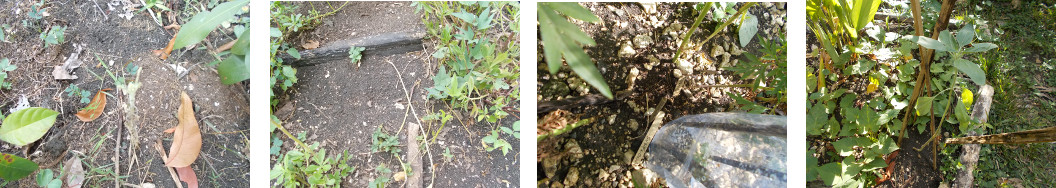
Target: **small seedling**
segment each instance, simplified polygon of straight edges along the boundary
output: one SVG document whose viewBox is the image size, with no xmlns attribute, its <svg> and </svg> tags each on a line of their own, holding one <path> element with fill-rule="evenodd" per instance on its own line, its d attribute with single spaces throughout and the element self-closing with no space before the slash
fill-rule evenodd
<svg viewBox="0 0 1056 188">
<path fill-rule="evenodd" d="M 373 188 L 384 188 L 386 184 L 390 181 L 389 174 L 393 173 L 392 172 L 391 169 L 387 168 L 384 163 L 383 163 L 376 167 L 375 171 L 379 174 L 379 176 L 370 182 L 368 187 Z"/>
<path fill-rule="evenodd" d="M 68 97 L 72 97 L 77 96 L 81 98 L 80 101 L 82 103 L 89 103 L 91 99 L 91 92 L 80 88 L 76 84 L 72 84 L 66 88 L 64 92 L 66 92 Z"/>
<path fill-rule="evenodd" d="M 6 89 L 10 89 L 12 83 L 5 81 L 8 76 L 8 72 L 15 70 L 17 67 L 16 65 L 10 64 L 10 60 L 7 58 L 2 58 L 4 59 L 0 59 L 0 88 Z"/>
<path fill-rule="evenodd" d="M 50 169 L 44 169 L 44 170 L 37 174 L 37 185 L 41 187 L 50 188 L 58 188 L 62 187 L 61 174 L 54 174 L 54 172 Z"/>
<path fill-rule="evenodd" d="M 499 134 L 498 130 L 492 130 L 490 135 L 486 136 L 487 137 L 482 138 L 482 142 L 484 142 L 486 147 L 487 147 L 487 151 L 493 151 L 496 149 L 501 149 L 504 155 L 505 156 L 512 147 L 512 145 L 505 140 L 501 138 L 499 138 L 500 134 Z"/>
<path fill-rule="evenodd" d="M 156 8 L 167 11 L 171 11 L 168 7 L 164 5 L 164 2 L 159 2 L 159 0 L 145 0 L 143 8 L 140 9 L 139 12 L 152 8 Z"/>
<path fill-rule="evenodd" d="M 442 154 L 445 159 L 445 161 L 451 161 L 452 157 L 453 159 L 453 154 L 450 153 L 450 148 L 445 148 L 444 154 L 443 152 Z"/>
<path fill-rule="evenodd" d="M 356 64 L 357 69 L 358 69 L 361 63 L 360 61 L 362 57 L 362 56 L 361 52 L 365 50 L 365 47 L 360 47 L 352 46 L 349 50 L 349 57 L 351 61 L 350 63 L 355 64 Z"/>
<path fill-rule="evenodd" d="M 388 135 L 384 133 L 380 126 L 379 126 L 377 130 L 372 134 L 372 140 L 371 151 L 374 152 L 379 152 L 379 151 L 392 153 L 394 155 L 398 155 L 399 152 L 401 152 L 401 149 L 397 147 L 399 145 L 399 141 L 397 137 Z"/>
<path fill-rule="evenodd" d="M 45 48 L 46 48 L 51 45 L 56 45 L 65 42 L 64 39 L 64 35 L 66 28 L 67 27 L 59 26 L 54 26 L 47 32 L 42 32 L 40 36 L 41 39 L 43 40 L 45 44 Z"/>
</svg>

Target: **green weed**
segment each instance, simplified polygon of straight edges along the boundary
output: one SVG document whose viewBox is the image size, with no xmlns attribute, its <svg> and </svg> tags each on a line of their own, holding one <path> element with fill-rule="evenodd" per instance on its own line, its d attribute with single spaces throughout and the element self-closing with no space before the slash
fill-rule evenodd
<svg viewBox="0 0 1056 188">
<path fill-rule="evenodd" d="M 354 46 L 349 49 L 349 57 L 351 61 L 349 62 L 352 64 L 356 64 L 357 69 L 358 68 L 361 62 L 360 61 L 363 55 L 360 53 L 366 49 L 363 47 L 356 47 Z"/>
<path fill-rule="evenodd" d="M 72 84 L 63 91 L 68 94 L 67 95 L 67 96 L 72 97 L 76 96 L 80 98 L 80 102 L 85 104 L 89 102 L 90 102 L 92 96 L 92 92 L 79 88 L 77 84 Z"/>
<path fill-rule="evenodd" d="M 325 149 L 319 148 L 319 143 L 314 143 L 306 149 L 310 152 L 307 153 L 298 150 L 293 150 L 279 156 L 280 160 L 270 171 L 270 178 L 275 181 L 275 186 L 290 187 L 339 187 L 343 178 L 350 176 L 356 168 L 346 163 L 353 158 L 347 151 L 336 156 L 328 157 Z"/>
<path fill-rule="evenodd" d="M 15 64 L 11 64 L 9 59 L 7 58 L 3 58 L 1 59 L 0 60 L 0 89 L 10 89 L 12 83 L 11 83 L 6 80 L 8 77 L 8 72 L 13 71 L 18 68 Z"/>
<path fill-rule="evenodd" d="M 50 169 L 45 169 L 38 173 L 37 176 L 36 182 L 39 187 L 54 188 L 58 188 L 62 187 L 62 182 L 60 178 L 63 174 L 56 174 Z"/>
<path fill-rule="evenodd" d="M 518 53 L 519 55 L 518 29 L 519 5 L 515 2 L 415 2 L 416 11 L 424 15 L 422 19 L 431 38 L 437 41 L 436 51 L 431 56 L 442 62 L 433 78 L 434 85 L 426 89 L 429 98 L 449 101 L 452 108 L 467 110 L 478 121 L 494 123 L 510 115 L 506 108 L 520 97 L 516 87 L 519 74 Z M 441 120 L 441 127 L 434 132 L 432 140 L 436 139 L 436 133 L 440 132 L 451 116 L 441 110 L 441 114 L 426 119 Z M 497 136 L 491 139 L 487 137 L 481 141 L 496 143 Z M 503 35 L 494 33 L 508 33 Z"/>
<path fill-rule="evenodd" d="M 379 175 L 378 177 L 371 181 L 368 185 L 369 188 L 384 188 L 386 184 L 390 181 L 391 181 L 389 177 L 392 172 L 392 170 L 386 167 L 384 163 L 378 165 L 375 169 L 375 170 Z"/>
<path fill-rule="evenodd" d="M 60 26 L 54 26 L 47 32 L 42 32 L 40 35 L 40 39 L 44 41 L 45 46 L 43 47 L 47 48 L 51 45 L 57 45 L 65 42 L 65 38 L 64 38 L 66 27 Z"/>
<path fill-rule="evenodd" d="M 388 152 L 394 155 L 398 156 L 401 150 L 398 146 L 399 144 L 399 140 L 396 136 L 392 136 L 387 134 L 383 132 L 382 128 L 379 126 L 373 134 L 371 138 L 372 142 L 371 149 L 372 152 Z"/>
</svg>

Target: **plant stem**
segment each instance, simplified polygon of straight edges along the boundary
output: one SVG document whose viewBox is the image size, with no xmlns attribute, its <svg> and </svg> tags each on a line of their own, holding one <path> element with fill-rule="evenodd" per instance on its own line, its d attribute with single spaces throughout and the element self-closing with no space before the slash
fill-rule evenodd
<svg viewBox="0 0 1056 188">
<path fill-rule="evenodd" d="M 726 20 L 722 25 L 712 32 L 713 33 L 706 38 L 706 39 L 701 42 L 702 44 L 707 42 L 708 41 L 716 35 L 730 24 L 733 23 L 731 22 L 745 13 L 749 7 L 753 6 L 757 3 L 755 2 L 748 2 L 750 3 L 746 3 L 741 7 L 740 7 L 737 13 L 733 16 Z"/>
<path fill-rule="evenodd" d="M 580 126 L 588 124 L 592 122 L 594 118 L 586 118 L 588 119 L 583 119 L 575 123 L 568 125 L 567 125 L 563 128 L 550 131 L 549 133 L 545 133 L 540 135 L 537 137 L 537 141 L 541 141 L 544 140 L 550 136 L 560 135 L 570 131 Z"/>
<path fill-rule="evenodd" d="M 270 123 L 275 126 L 282 132 L 290 139 L 294 141 L 300 146 L 304 148 L 307 153 L 309 159 L 313 154 L 311 148 L 307 145 L 295 137 L 286 129 L 284 127 L 280 122 L 273 121 Z"/>
<path fill-rule="evenodd" d="M 689 39 L 698 27 L 700 23 L 704 18 L 707 14 L 708 10 L 712 7 L 713 2 L 707 2 L 701 9 L 694 23 L 690 29 L 688 33 L 686 33 L 682 40 L 674 57 L 673 62 L 678 62 L 680 56 L 689 40 Z"/>
</svg>

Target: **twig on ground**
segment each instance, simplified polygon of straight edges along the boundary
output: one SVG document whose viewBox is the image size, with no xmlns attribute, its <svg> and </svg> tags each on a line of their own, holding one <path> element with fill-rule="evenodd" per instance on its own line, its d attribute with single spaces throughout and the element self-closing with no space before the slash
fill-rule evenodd
<svg viewBox="0 0 1056 188">
<path fill-rule="evenodd" d="M 413 109 L 413 101 L 403 81 L 402 76 L 399 71 L 397 67 L 390 61 L 387 62 L 393 67 L 397 74 L 399 79 L 399 83 L 405 93 L 405 97 L 407 98 L 408 102 L 408 107 L 414 116 L 416 121 L 419 126 L 422 125 L 421 121 L 419 117 Z M 433 157 L 432 157 L 428 142 L 424 144 L 430 162 L 430 166 L 434 166 L 435 162 L 433 162 Z M 435 171 L 431 174 L 433 174 L 433 179 L 428 187 L 433 187 L 433 183 L 435 182 Z M 420 135 L 426 135 L 423 130 L 419 129 Z M 413 140 L 415 138 L 409 138 L 409 140 Z"/>
<path fill-rule="evenodd" d="M 183 188 L 177 175 L 174 169 L 170 167 L 165 167 L 169 172 L 170 174 L 172 179 L 178 188 Z M 163 160 L 168 158 L 163 148 L 160 140 L 157 140 L 154 145 L 155 148 L 159 153 Z"/>
</svg>

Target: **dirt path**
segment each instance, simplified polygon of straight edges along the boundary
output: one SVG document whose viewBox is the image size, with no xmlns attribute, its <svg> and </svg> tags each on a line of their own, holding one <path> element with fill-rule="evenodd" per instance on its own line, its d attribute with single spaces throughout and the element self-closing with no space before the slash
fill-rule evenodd
<svg viewBox="0 0 1056 188">
<path fill-rule="evenodd" d="M 421 117 L 436 109 L 450 111 L 443 102 L 427 100 L 425 88 L 433 86 L 431 76 L 436 70 L 436 63 L 428 53 L 432 51 L 427 41 L 425 50 L 389 55 L 376 55 L 366 52 L 358 67 L 346 58 L 298 68 L 298 80 L 289 99 L 281 103 L 276 115 L 285 122 L 284 126 L 294 134 L 305 133 L 307 143 L 317 142 L 331 153 L 338 153 L 346 151 L 355 156 L 348 164 L 357 168 L 353 175 L 344 179 L 341 185 L 355 187 L 366 187 L 368 183 L 379 176 L 373 169 L 383 163 L 395 172 L 400 171 L 400 161 L 385 152 L 371 153 L 372 135 L 379 127 L 388 135 L 399 134 L 401 157 L 407 156 L 407 144 L 409 140 L 406 132 L 411 123 L 418 124 L 413 114 L 405 109 L 413 105 L 413 110 Z M 498 155 L 494 152 L 485 152 L 479 140 L 492 130 L 492 125 L 473 124 L 462 125 L 453 120 L 438 135 L 437 142 L 429 146 L 432 159 L 426 154 L 424 145 L 419 146 L 422 150 L 420 159 L 406 159 L 402 161 L 420 160 L 424 167 L 422 174 L 422 184 L 437 187 L 506 187 L 517 182 L 518 165 L 515 151 L 506 156 Z M 408 2 L 352 2 L 343 9 L 323 19 L 323 24 L 312 31 L 294 39 L 294 44 L 318 41 L 323 46 L 345 39 L 416 30 L 424 30 L 420 19 Z M 298 4 L 305 11 L 312 8 L 326 9 L 328 3 L 337 8 L 341 3 L 315 2 Z M 422 129 L 429 133 L 439 129 L 439 123 L 423 122 Z M 454 156 L 450 162 L 441 155 L 447 147 Z M 402 186 L 404 181 L 392 181 L 387 186 Z M 403 88 L 411 93 L 411 101 L 407 101 Z M 288 144 L 283 149 L 288 150 L 295 146 Z M 516 120 L 505 120 L 500 122 L 508 124 Z M 473 118 L 459 117 L 468 122 Z M 432 134 L 420 136 L 432 138 Z M 393 66 L 400 70 L 398 75 Z M 435 166 L 435 171 L 429 166 Z"/>
<path fill-rule="evenodd" d="M 24 94 L 32 106 L 38 106 L 60 111 L 58 121 L 42 140 L 25 148 L 15 148 L 5 143 L 0 145 L 0 152 L 21 154 L 25 151 L 31 154 L 29 158 L 41 164 L 42 168 L 59 169 L 57 162 L 76 155 L 82 157 L 89 177 L 85 185 L 92 187 L 112 187 L 115 170 L 122 176 L 129 176 L 122 181 L 129 184 L 153 183 L 161 187 L 176 187 L 153 144 L 160 141 L 166 150 L 171 143 L 171 135 L 161 132 L 176 125 L 176 112 L 180 92 L 185 91 L 191 96 L 203 135 L 202 153 L 192 167 L 197 173 L 201 186 L 209 187 L 221 185 L 240 187 L 248 186 L 248 99 L 245 84 L 225 85 L 221 84 L 214 67 L 207 64 L 216 60 L 204 50 L 177 50 L 169 60 L 161 61 L 149 51 L 164 48 L 174 31 L 166 31 L 147 14 L 134 14 L 131 19 L 119 18 L 120 10 L 108 11 L 107 4 L 89 1 L 49 2 L 46 7 L 51 16 L 36 20 L 25 16 L 33 2 L 7 1 L 0 4 L 0 22 L 11 25 L 12 29 L 7 32 L 9 42 L 0 43 L 0 57 L 9 59 L 19 68 L 11 73 L 12 90 L 0 90 L 0 104 L 5 112 Z M 115 76 L 144 84 L 136 94 L 136 105 L 138 118 L 126 116 L 123 107 L 129 96 L 123 91 L 111 91 L 105 111 L 101 117 L 92 122 L 80 122 L 74 115 L 77 110 L 88 105 L 80 102 L 80 97 L 67 95 L 64 91 L 70 84 L 93 93 L 101 89 L 117 87 L 107 72 L 107 67 Z M 69 55 L 75 51 L 75 45 L 84 45 L 84 51 L 78 59 L 85 63 L 74 73 L 80 78 L 72 81 L 55 81 L 51 74 L 52 67 L 61 65 Z M 65 33 L 66 43 L 44 48 L 37 31 L 56 26 L 68 27 Z M 234 40 L 227 27 L 223 34 L 213 33 L 206 42 L 210 46 Z M 35 178 L 26 178 L 17 182 L 14 187 L 35 187 Z M 178 64 L 189 71 L 183 77 L 177 76 L 171 64 Z M 127 121 L 136 121 L 135 130 L 130 130 L 123 125 Z M 134 67 L 140 67 L 140 79 L 131 73 Z M 184 5 L 170 5 L 173 10 L 182 10 Z M 120 170 L 113 169 L 117 160 Z M 106 63 L 106 67 L 99 65 L 100 60 Z M 138 141 L 138 147 L 129 144 Z"/>
</svg>

